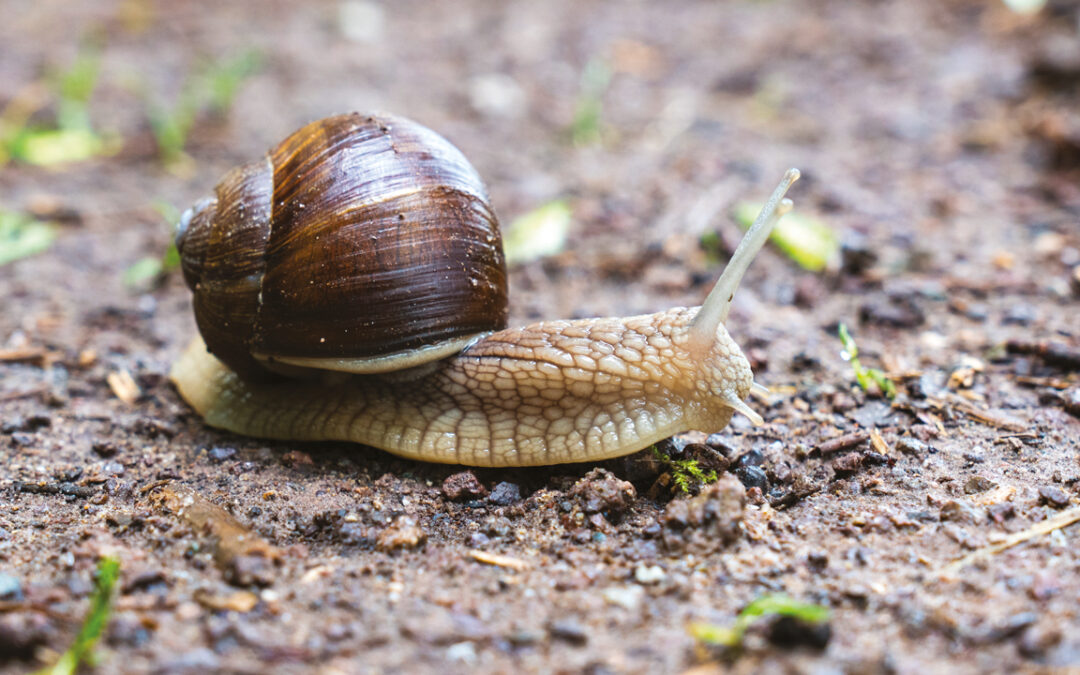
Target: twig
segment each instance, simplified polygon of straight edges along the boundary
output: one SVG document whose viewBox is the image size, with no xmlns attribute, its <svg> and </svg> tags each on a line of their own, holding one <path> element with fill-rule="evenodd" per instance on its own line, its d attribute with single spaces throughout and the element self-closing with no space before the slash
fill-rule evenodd
<svg viewBox="0 0 1080 675">
<path fill-rule="evenodd" d="M 1061 343 L 1048 341 L 1035 341 L 1011 340 L 1006 343 L 1006 348 L 1009 353 L 1031 355 L 1039 357 L 1049 365 L 1061 367 L 1066 370 L 1080 370 L 1080 350 Z"/>
<path fill-rule="evenodd" d="M 1012 534 L 1000 542 L 979 549 L 941 568 L 938 573 L 939 578 L 951 576 L 964 567 L 978 560 L 992 556 L 1019 544 L 1056 530 L 1064 528 L 1080 520 L 1080 507 L 1074 507 L 1036 524 L 1024 531 Z"/>
<path fill-rule="evenodd" d="M 856 432 L 826 440 L 813 447 L 812 451 L 824 456 L 852 448 L 865 442 L 870 438 L 869 432 Z"/>
</svg>

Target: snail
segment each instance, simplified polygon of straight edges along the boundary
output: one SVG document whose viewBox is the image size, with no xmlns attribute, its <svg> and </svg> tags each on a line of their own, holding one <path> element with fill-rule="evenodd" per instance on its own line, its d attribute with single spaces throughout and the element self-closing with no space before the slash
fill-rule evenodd
<svg viewBox="0 0 1080 675">
<path fill-rule="evenodd" d="M 744 402 L 755 383 L 747 360 L 724 327 L 734 293 L 749 264 L 791 202 L 783 196 L 800 174 L 793 168 L 785 174 L 700 309 L 679 307 L 644 316 L 548 321 L 508 329 L 505 262 L 497 223 L 481 180 L 461 152 L 433 131 L 401 117 L 349 114 L 313 122 L 292 134 L 260 159 L 230 171 L 215 188 L 215 196 L 201 200 L 182 216 L 175 235 L 200 334 L 176 361 L 169 375 L 182 396 L 211 427 L 267 439 L 353 441 L 417 460 L 478 466 L 528 466 L 599 460 L 632 453 L 679 432 L 722 430 L 737 411 L 759 425 L 763 419 Z"/>
</svg>

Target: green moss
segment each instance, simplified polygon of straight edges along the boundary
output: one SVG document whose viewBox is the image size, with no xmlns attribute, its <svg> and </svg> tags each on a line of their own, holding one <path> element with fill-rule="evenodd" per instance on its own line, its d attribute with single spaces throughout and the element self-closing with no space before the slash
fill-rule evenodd
<svg viewBox="0 0 1080 675">
<path fill-rule="evenodd" d="M 652 446 L 652 452 L 659 461 L 666 466 L 671 475 L 676 486 L 684 493 L 692 493 L 696 486 L 709 484 L 715 482 L 719 477 L 715 470 L 703 470 L 696 459 L 675 459 L 659 450 L 656 446 Z"/>
</svg>

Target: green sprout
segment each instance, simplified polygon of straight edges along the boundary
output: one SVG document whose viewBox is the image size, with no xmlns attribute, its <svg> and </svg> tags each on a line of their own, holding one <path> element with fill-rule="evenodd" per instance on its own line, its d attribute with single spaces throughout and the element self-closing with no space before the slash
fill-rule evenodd
<svg viewBox="0 0 1080 675">
<path fill-rule="evenodd" d="M 724 627 L 704 622 L 691 622 L 687 629 L 691 636 L 705 644 L 737 649 L 741 646 L 746 630 L 760 618 L 770 616 L 786 616 L 810 624 L 820 624 L 829 620 L 830 614 L 829 609 L 821 605 L 802 603 L 782 594 L 768 594 L 755 599 L 737 615 L 732 627 Z"/>
<path fill-rule="evenodd" d="M 35 83 L 14 99 L 0 115 L 0 166 L 9 159 L 40 166 L 52 166 L 80 161 L 112 152 L 120 145 L 116 139 L 102 136 L 94 130 L 89 113 L 89 103 L 99 79 L 101 49 L 96 40 L 88 40 L 80 50 L 74 62 L 65 69 L 53 71 L 41 82 Z M 51 102 L 55 103 L 54 123 L 41 125 L 32 122 L 33 115 Z"/>
<path fill-rule="evenodd" d="M 850 362 L 859 386 L 865 391 L 869 391 L 872 384 L 876 384 L 883 394 L 891 400 L 897 395 L 895 384 L 880 369 L 864 368 L 858 358 L 858 349 L 845 324 L 840 322 L 838 329 L 838 334 L 843 346 L 841 357 Z"/>
<path fill-rule="evenodd" d="M 800 266 L 809 271 L 816 272 L 835 267 L 840 256 L 840 242 L 835 232 L 823 222 L 795 212 L 789 212 L 777 224 L 770 238 L 784 253 Z M 748 202 L 739 204 L 735 210 L 735 220 L 745 229 L 749 228 L 762 205 Z"/>
<path fill-rule="evenodd" d="M 207 111 L 217 115 L 226 115 L 231 108 L 241 85 L 244 81 L 257 72 L 261 65 L 261 55 L 257 50 L 251 49 L 233 57 L 210 62 L 190 73 L 172 106 L 167 106 L 148 100 L 146 104 L 150 126 L 159 150 L 160 157 L 165 166 L 176 167 L 185 164 L 189 159 L 185 151 L 190 132 L 200 114 Z"/>
<path fill-rule="evenodd" d="M 130 290 L 142 290 L 159 285 L 168 273 L 180 267 L 181 259 L 174 240 L 170 239 L 164 253 L 160 256 L 148 256 L 140 259 L 127 268 L 123 275 L 123 282 Z M 154 208 L 161 216 L 167 226 L 171 228 L 180 219 L 180 213 L 172 204 L 158 199 L 154 204 Z"/>
<path fill-rule="evenodd" d="M 674 459 L 654 445 L 651 449 L 655 457 L 668 468 L 677 487 L 684 493 L 690 494 L 694 483 L 703 484 L 709 484 L 715 482 L 719 477 L 715 470 L 706 471 L 701 468 L 698 461 L 694 459 Z"/>
<path fill-rule="evenodd" d="M 70 648 L 62 654 L 58 662 L 52 666 L 38 671 L 36 675 L 73 675 L 81 663 L 91 661 L 93 649 L 108 623 L 111 612 L 112 593 L 119 576 L 120 564 L 116 558 L 106 556 L 99 561 L 96 572 L 94 593 L 91 598 L 90 607 L 79 632 Z"/>
<path fill-rule="evenodd" d="M 47 249 L 52 243 L 56 235 L 56 227 L 50 223 L 39 221 L 26 214 L 0 209 L 0 266 L 16 260 L 34 255 Z"/>
<path fill-rule="evenodd" d="M 570 126 L 570 134 L 572 143 L 577 146 L 591 145 L 602 141 L 602 98 L 609 85 L 612 74 L 610 69 L 601 59 L 592 59 L 586 64 L 581 77 L 581 87 L 573 120 Z"/>
</svg>

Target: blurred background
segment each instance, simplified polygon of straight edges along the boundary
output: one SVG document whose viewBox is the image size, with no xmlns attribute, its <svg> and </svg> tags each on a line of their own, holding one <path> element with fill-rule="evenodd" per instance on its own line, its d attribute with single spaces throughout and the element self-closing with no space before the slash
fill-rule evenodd
<svg viewBox="0 0 1080 675">
<path fill-rule="evenodd" d="M 654 299 L 619 282 L 644 275 L 647 287 L 693 303 L 739 234 L 728 216 L 741 201 L 763 199 L 786 166 L 802 167 L 805 178 L 793 194 L 804 214 L 815 214 L 830 231 L 801 245 L 835 270 L 839 243 L 862 250 L 888 269 L 934 269 L 968 277 L 1009 269 L 1016 251 L 1028 248 L 1030 228 L 1060 227 L 1059 203 L 1075 214 L 1080 141 L 1076 87 L 1079 69 L 1076 3 L 948 1 L 939 3 L 761 2 L 380 3 L 375 1 L 202 3 L 123 0 L 80 3 L 4 0 L 0 44 L 0 192 L 5 222 L 51 221 L 61 228 L 4 240 L 9 251 L 43 240 L 74 269 L 96 264 L 117 273 L 92 277 L 93 286 L 116 296 L 157 286 L 169 270 L 167 221 L 209 189 L 226 169 L 259 154 L 309 120 L 344 111 L 387 111 L 419 120 L 459 145 L 488 183 L 504 225 L 536 210 L 549 240 L 524 238 L 522 258 L 556 257 L 546 272 L 570 278 L 542 298 L 531 295 L 538 269 L 514 274 L 517 318 L 655 310 Z M 1058 279 L 1056 292 L 1068 294 L 1066 274 Z"/>
</svg>

